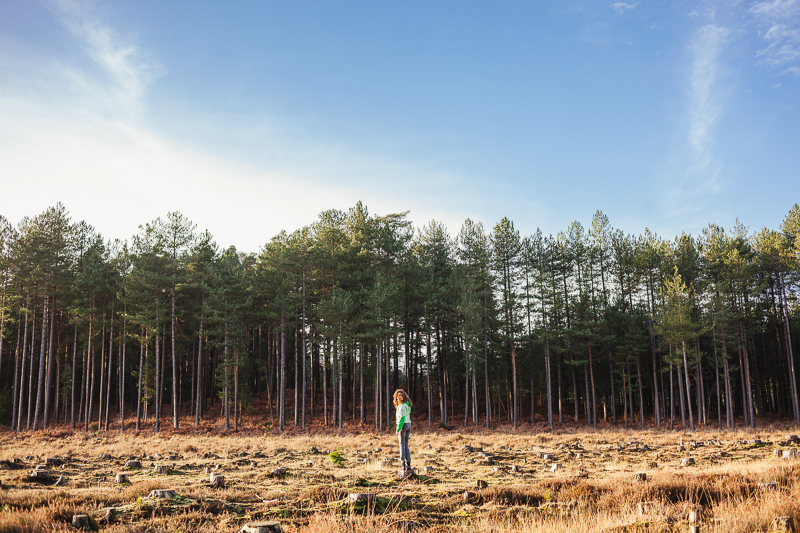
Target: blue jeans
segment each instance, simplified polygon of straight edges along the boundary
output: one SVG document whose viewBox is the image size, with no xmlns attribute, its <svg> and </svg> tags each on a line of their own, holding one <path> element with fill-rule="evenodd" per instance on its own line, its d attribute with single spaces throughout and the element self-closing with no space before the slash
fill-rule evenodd
<svg viewBox="0 0 800 533">
<path fill-rule="evenodd" d="M 400 431 L 397 432 L 400 450 L 401 461 L 403 470 L 409 470 L 411 467 L 411 459 L 409 445 L 409 438 L 411 427 L 411 423 L 405 423 Z"/>
</svg>

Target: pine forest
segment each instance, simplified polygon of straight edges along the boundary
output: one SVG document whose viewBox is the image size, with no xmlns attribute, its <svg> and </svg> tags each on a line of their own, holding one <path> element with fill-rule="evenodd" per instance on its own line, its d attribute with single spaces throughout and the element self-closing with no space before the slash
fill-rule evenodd
<svg viewBox="0 0 800 533">
<path fill-rule="evenodd" d="M 415 228 L 406 213 L 373 215 L 360 202 L 348 211 L 329 210 L 305 227 L 269 238 L 257 254 L 222 247 L 178 211 L 143 225 L 128 241 L 108 240 L 86 221 L 75 222 L 61 203 L 14 225 L 0 215 L 0 424 L 19 431 L 61 426 L 97 431 L 153 430 L 214 423 L 219 430 L 235 430 L 251 419 L 269 431 L 317 426 L 385 429 L 393 423 L 392 392 L 406 389 L 415 404 L 414 423 L 420 427 L 557 427 L 563 425 L 682 428 L 751 426 L 768 419 L 800 424 L 796 362 L 800 315 L 796 296 L 800 281 L 800 208 L 796 203 L 777 229 L 750 230 L 740 222 L 728 229 L 710 223 L 700 234 L 663 238 L 647 230 L 635 236 L 613 227 L 607 216 L 598 210 L 587 228 L 577 221 L 555 235 L 523 235 L 505 217 L 490 229 L 467 219 L 454 236 L 437 221 Z"/>
</svg>

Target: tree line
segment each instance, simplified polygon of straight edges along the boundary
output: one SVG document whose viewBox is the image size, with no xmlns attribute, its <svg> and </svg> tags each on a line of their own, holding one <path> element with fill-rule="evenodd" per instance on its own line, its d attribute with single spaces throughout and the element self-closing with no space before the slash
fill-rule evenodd
<svg viewBox="0 0 800 533">
<path fill-rule="evenodd" d="M 243 414 L 263 409 L 264 427 L 315 424 L 340 427 L 346 422 L 385 428 L 392 424 L 391 392 L 403 386 L 415 401 L 415 423 L 441 426 L 543 423 L 551 427 L 569 422 L 597 427 L 599 418 L 612 424 L 675 427 L 755 425 L 758 417 L 780 417 L 800 423 L 793 339 L 798 337 L 797 287 L 800 282 L 800 209 L 796 203 L 778 228 L 752 233 L 740 223 L 727 230 L 711 223 L 697 237 L 685 233 L 669 241 L 647 230 L 638 237 L 613 228 L 604 213 L 597 211 L 587 229 L 577 221 L 556 235 L 522 235 L 506 217 L 490 229 L 468 219 L 454 236 L 438 221 L 415 229 L 405 213 L 376 216 L 360 203 L 347 211 L 329 210 L 303 229 L 277 234 L 256 254 L 221 247 L 178 211 L 146 224 L 128 241 L 106 240 L 86 221 L 74 222 L 61 203 L 14 226 L 0 215 L 0 422 L 19 432 L 59 424 L 95 430 L 174 426 L 218 419 L 225 429 L 238 428 Z"/>
</svg>

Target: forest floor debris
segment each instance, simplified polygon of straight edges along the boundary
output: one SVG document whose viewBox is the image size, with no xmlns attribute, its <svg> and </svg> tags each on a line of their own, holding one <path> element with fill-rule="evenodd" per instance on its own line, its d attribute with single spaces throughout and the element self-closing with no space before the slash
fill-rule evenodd
<svg viewBox="0 0 800 533">
<path fill-rule="evenodd" d="M 544 531 L 685 531 L 689 509 L 703 508 L 703 531 L 749 532 L 766 531 L 778 517 L 800 520 L 800 458 L 783 451 L 800 449 L 800 441 L 784 430 L 682 432 L 586 429 L 527 432 L 448 431 L 416 432 L 411 435 L 413 475 L 398 475 L 395 435 L 377 433 L 366 431 L 283 436 L 243 432 L 220 435 L 205 433 L 71 433 L 56 429 L 22 434 L 0 432 L 0 531 L 72 530 L 73 516 L 86 514 L 96 530 L 112 532 L 238 531 L 249 523 L 280 521 L 284 532 L 349 531 Z M 225 483 L 209 482 L 219 475 Z"/>
</svg>

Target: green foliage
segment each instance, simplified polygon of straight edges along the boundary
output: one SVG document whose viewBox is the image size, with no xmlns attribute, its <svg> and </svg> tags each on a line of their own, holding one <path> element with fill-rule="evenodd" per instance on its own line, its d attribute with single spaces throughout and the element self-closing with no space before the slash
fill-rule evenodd
<svg viewBox="0 0 800 533">
<path fill-rule="evenodd" d="M 336 467 L 341 467 L 347 462 L 347 459 L 342 452 L 338 446 L 335 450 L 328 454 L 328 456 Z"/>
</svg>

